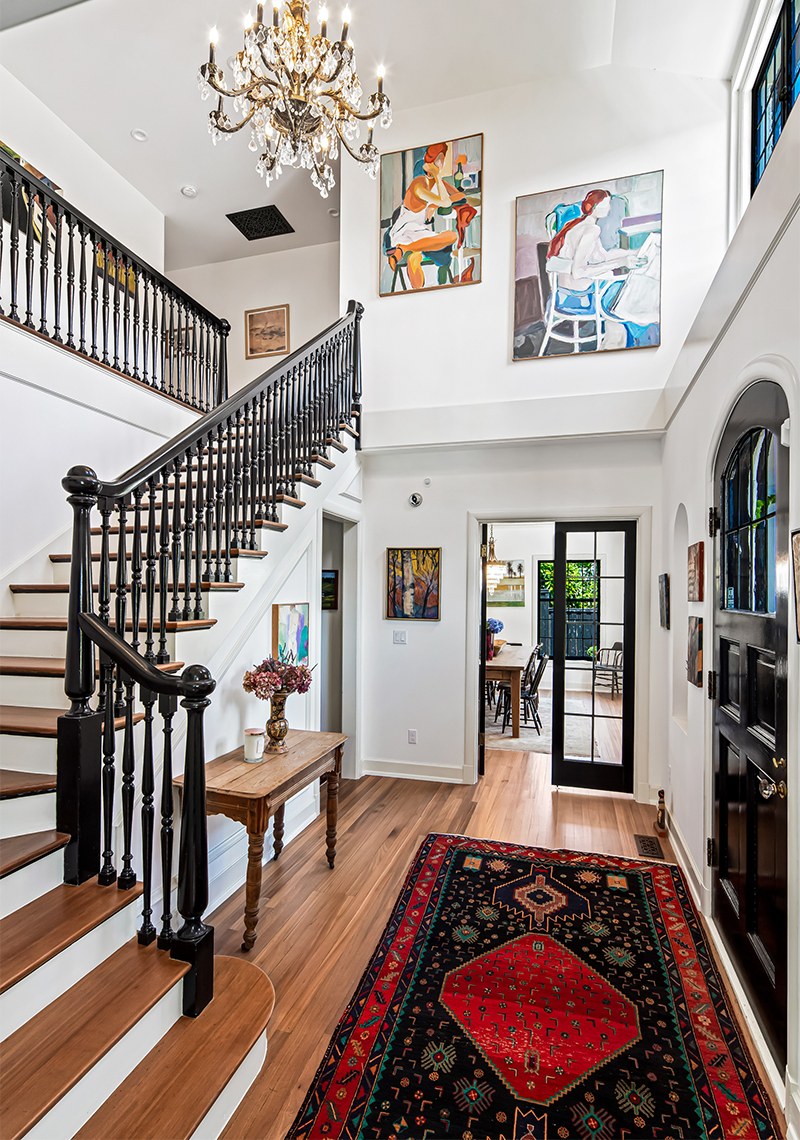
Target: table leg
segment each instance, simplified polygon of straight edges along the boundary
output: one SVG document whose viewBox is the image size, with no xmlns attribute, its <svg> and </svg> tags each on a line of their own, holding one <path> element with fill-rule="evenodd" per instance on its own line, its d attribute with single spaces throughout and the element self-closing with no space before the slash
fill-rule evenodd
<svg viewBox="0 0 800 1140">
<path fill-rule="evenodd" d="M 262 861 L 264 842 L 264 833 L 248 831 L 248 861 L 246 881 L 245 932 L 242 947 L 242 951 L 250 951 L 256 939 L 255 929 L 258 922 L 262 876 Z"/>
<path fill-rule="evenodd" d="M 517 739 L 520 735 L 520 715 L 521 693 L 521 673 L 517 670 L 512 674 L 510 695 L 512 703 L 512 737 Z"/>
<path fill-rule="evenodd" d="M 273 817 L 273 843 L 274 859 L 277 860 L 283 848 L 284 822 L 285 804 L 281 804 L 277 809 Z"/>
<path fill-rule="evenodd" d="M 327 777 L 327 828 L 326 835 L 327 857 L 330 868 L 333 869 L 336 852 L 337 826 L 338 816 L 338 801 L 339 775 L 337 771 L 330 771 Z"/>
</svg>

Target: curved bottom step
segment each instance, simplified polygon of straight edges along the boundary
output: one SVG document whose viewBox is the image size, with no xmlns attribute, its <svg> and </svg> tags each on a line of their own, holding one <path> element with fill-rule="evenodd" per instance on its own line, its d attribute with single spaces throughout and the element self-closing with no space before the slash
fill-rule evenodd
<svg viewBox="0 0 800 1140">
<path fill-rule="evenodd" d="M 266 1051 L 266 1027 L 274 1007 L 275 993 L 269 978 L 256 966 L 240 958 L 218 956 L 215 960 L 214 999 L 197 1019 L 182 1017 L 76 1134 L 73 1140 L 216 1140 L 261 1069 Z"/>
</svg>

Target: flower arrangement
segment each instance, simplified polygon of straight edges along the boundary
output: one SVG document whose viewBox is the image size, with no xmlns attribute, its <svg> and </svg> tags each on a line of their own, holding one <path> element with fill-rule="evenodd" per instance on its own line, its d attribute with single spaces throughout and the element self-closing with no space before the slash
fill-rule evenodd
<svg viewBox="0 0 800 1140">
<path fill-rule="evenodd" d="M 302 694 L 307 692 L 312 681 L 311 670 L 306 666 L 267 657 L 261 664 L 246 672 L 243 679 L 244 692 L 252 693 L 262 700 L 270 700 L 276 692 L 292 693 L 297 692 Z"/>
<path fill-rule="evenodd" d="M 488 618 L 486 622 L 486 630 L 493 635 L 501 632 L 504 628 L 504 624 L 501 620 L 493 618 Z"/>
</svg>

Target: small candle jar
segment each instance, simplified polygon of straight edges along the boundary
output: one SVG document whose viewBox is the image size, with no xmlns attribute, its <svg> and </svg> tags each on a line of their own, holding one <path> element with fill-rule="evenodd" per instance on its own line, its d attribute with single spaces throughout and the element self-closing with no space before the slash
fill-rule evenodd
<svg viewBox="0 0 800 1140">
<path fill-rule="evenodd" d="M 244 758 L 247 763 L 255 763 L 261 761 L 263 753 L 265 730 L 262 728 L 246 728 L 244 731 Z"/>
</svg>

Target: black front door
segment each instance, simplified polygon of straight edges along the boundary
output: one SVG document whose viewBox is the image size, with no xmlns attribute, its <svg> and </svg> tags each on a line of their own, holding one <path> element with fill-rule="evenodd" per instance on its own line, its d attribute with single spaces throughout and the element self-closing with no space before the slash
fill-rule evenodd
<svg viewBox="0 0 800 1140">
<path fill-rule="evenodd" d="M 633 789 L 636 521 L 556 523 L 552 585 L 553 619 L 552 773 L 553 785 L 628 792 Z"/>
<path fill-rule="evenodd" d="M 749 388 L 739 400 L 729 420 L 717 454 L 715 477 L 718 490 L 718 532 L 715 547 L 715 605 L 714 666 L 717 684 L 714 738 L 715 865 L 714 876 L 714 915 L 780 1069 L 786 1062 L 787 928 L 787 636 L 788 605 L 788 449 L 780 444 L 780 425 L 789 415 L 786 398 L 780 386 L 763 380 Z"/>
</svg>

